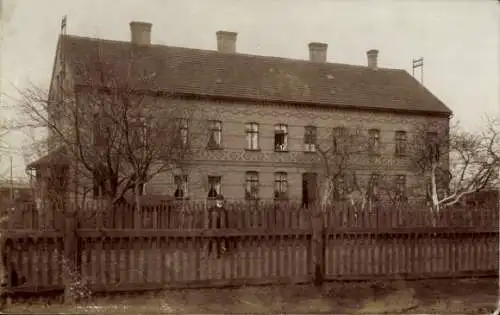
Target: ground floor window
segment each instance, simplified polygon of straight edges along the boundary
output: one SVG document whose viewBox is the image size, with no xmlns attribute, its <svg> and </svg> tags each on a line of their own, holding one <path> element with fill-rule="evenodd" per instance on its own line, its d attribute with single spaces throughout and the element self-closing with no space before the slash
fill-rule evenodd
<svg viewBox="0 0 500 315">
<path fill-rule="evenodd" d="M 209 188 L 208 193 L 208 198 L 214 198 L 218 195 L 221 195 L 222 193 L 221 187 L 222 177 L 220 176 L 208 176 L 208 184 Z"/>
</svg>

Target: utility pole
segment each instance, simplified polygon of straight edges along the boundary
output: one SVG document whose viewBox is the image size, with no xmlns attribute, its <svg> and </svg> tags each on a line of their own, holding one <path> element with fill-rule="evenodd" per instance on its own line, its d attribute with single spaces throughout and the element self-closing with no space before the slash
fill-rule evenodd
<svg viewBox="0 0 500 315">
<path fill-rule="evenodd" d="M 11 202 L 15 201 L 14 200 L 14 195 L 13 172 L 13 158 L 11 154 L 10 159 L 10 188 Z"/>
</svg>

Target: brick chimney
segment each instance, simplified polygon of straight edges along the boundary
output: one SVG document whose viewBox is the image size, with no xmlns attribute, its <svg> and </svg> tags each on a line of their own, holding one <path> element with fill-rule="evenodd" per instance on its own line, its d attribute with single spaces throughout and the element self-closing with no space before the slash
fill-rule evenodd
<svg viewBox="0 0 500 315">
<path fill-rule="evenodd" d="M 310 61 L 317 62 L 326 62 L 327 56 L 327 49 L 328 45 L 326 43 L 312 42 L 308 44 L 309 48 L 309 57 Z"/>
<path fill-rule="evenodd" d="M 230 53 L 235 53 L 236 51 L 236 45 L 237 33 L 235 32 L 223 31 L 221 30 L 216 32 L 217 42 L 217 49 L 219 52 Z"/>
<path fill-rule="evenodd" d="M 375 49 L 370 49 L 372 50 L 368 50 L 366 54 L 367 54 L 367 66 L 372 69 L 377 69 L 378 67 L 378 55 L 379 51 Z"/>
<path fill-rule="evenodd" d="M 130 24 L 131 38 L 131 42 L 134 44 L 146 46 L 151 44 L 151 34 L 152 24 L 147 22 L 133 21 Z"/>
</svg>

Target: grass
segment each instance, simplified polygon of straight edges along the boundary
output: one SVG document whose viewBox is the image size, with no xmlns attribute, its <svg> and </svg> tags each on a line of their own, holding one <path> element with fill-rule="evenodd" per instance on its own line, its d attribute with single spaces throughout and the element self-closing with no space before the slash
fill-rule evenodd
<svg viewBox="0 0 500 315">
<path fill-rule="evenodd" d="M 50 300 L 24 301 L 15 301 L 3 311 L 7 313 L 66 313 L 115 314 L 216 313 L 306 313 L 393 314 L 399 313 L 410 314 L 491 314 L 497 304 L 498 281 L 491 279 L 405 281 L 375 282 L 328 283 L 321 288 L 305 285 L 296 285 L 249 287 L 230 289 L 175 290 L 129 296 L 119 295 L 104 297 L 95 296 L 91 300 L 72 306 L 66 306 Z"/>
</svg>

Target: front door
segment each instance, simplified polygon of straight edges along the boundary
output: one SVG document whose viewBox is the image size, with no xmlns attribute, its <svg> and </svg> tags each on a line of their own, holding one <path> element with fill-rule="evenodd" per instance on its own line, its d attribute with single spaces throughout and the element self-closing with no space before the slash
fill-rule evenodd
<svg viewBox="0 0 500 315">
<path fill-rule="evenodd" d="M 315 173 L 304 173 L 302 179 L 302 204 L 304 207 L 308 207 L 312 205 L 313 205 L 316 200 L 317 194 L 317 174 Z"/>
</svg>

